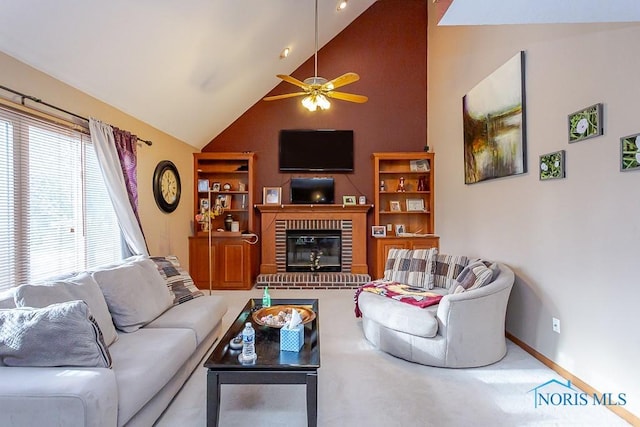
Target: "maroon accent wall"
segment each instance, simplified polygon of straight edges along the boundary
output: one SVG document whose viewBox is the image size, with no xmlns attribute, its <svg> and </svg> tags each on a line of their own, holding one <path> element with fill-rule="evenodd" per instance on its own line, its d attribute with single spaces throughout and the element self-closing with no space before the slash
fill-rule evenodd
<svg viewBox="0 0 640 427">
<path fill-rule="evenodd" d="M 289 199 L 288 183 L 291 177 L 306 176 L 334 176 L 336 183 L 336 203 L 341 203 L 343 195 L 366 195 L 370 204 L 373 197 L 373 173 L 371 153 L 381 151 L 421 151 L 426 143 L 427 21 L 427 0 L 379 0 L 318 52 L 318 75 L 330 80 L 346 72 L 355 72 L 361 76 L 358 82 L 342 87 L 341 91 L 369 96 L 369 101 L 363 105 L 331 99 L 331 109 L 324 111 L 308 112 L 300 103 L 301 97 L 269 102 L 259 100 L 201 151 L 256 151 L 256 175 L 258 187 L 269 186 L 283 186 L 282 200 L 286 203 Z M 354 130 L 355 170 L 353 174 L 282 174 L 278 172 L 278 134 L 280 129 L 304 129 L 329 128 Z M 300 80 L 314 75 L 313 56 L 290 75 Z M 296 86 L 282 82 L 266 96 L 298 91 Z M 256 194 L 256 201 L 261 202 L 261 195 Z"/>
</svg>

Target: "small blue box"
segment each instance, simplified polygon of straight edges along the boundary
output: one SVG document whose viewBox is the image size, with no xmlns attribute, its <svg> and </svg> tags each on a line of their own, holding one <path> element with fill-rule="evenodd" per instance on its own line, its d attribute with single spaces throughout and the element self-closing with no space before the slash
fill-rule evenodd
<svg viewBox="0 0 640 427">
<path fill-rule="evenodd" d="M 296 328 L 292 329 L 287 329 L 284 327 L 280 329 L 280 351 L 288 351 L 299 352 L 302 347 L 304 343 L 304 326 L 299 324 Z"/>
</svg>

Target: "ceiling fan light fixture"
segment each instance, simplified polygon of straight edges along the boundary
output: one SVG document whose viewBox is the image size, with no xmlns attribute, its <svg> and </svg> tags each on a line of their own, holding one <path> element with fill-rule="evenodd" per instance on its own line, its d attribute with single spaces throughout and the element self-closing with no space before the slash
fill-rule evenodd
<svg viewBox="0 0 640 427">
<path fill-rule="evenodd" d="M 348 0 L 339 0 L 337 6 L 337 10 L 340 11 L 346 8 L 348 3 Z"/>
<path fill-rule="evenodd" d="M 305 97 L 301 102 L 303 106 L 312 112 L 317 111 L 318 108 L 325 110 L 330 108 L 330 103 L 328 99 L 322 94 L 312 93 Z"/>
</svg>

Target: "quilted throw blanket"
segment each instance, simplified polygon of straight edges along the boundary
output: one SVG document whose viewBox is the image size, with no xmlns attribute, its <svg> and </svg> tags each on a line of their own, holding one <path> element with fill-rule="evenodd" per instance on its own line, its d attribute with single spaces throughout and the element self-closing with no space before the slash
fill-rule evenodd
<svg viewBox="0 0 640 427">
<path fill-rule="evenodd" d="M 418 307 L 423 308 L 439 303 L 443 296 L 436 293 L 427 291 L 421 288 L 418 288 L 396 282 L 371 282 L 359 287 L 356 291 L 354 296 L 355 306 L 355 316 L 361 318 L 362 314 L 358 306 L 358 298 L 361 292 L 370 292 Z"/>
</svg>

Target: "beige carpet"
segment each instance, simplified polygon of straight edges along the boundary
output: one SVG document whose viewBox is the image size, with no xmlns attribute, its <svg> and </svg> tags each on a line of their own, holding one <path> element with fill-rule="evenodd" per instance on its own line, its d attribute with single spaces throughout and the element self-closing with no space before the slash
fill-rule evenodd
<svg viewBox="0 0 640 427">
<path fill-rule="evenodd" d="M 401 360 L 373 348 L 363 336 L 360 320 L 353 316 L 353 292 L 338 290 L 308 290 L 304 291 L 274 290 L 271 298 L 319 298 L 321 362 L 318 390 L 318 425 L 322 427 L 345 426 L 563 426 L 619 426 L 628 424 L 604 407 L 591 405 L 581 406 L 535 406 L 532 389 L 552 379 L 566 381 L 515 345 L 508 341 L 508 353 L 502 361 L 486 367 L 471 369 L 446 369 L 423 366 Z M 224 427 L 237 426 L 275 426 L 294 427 L 306 425 L 305 391 L 302 385 L 225 385 L 222 389 L 220 425 Z M 206 425 L 206 369 L 198 368 L 156 425 L 165 427 Z M 216 292 L 228 299 L 229 311 L 224 319 L 225 329 L 236 316 L 248 298 L 262 296 L 259 290 Z"/>
</svg>

